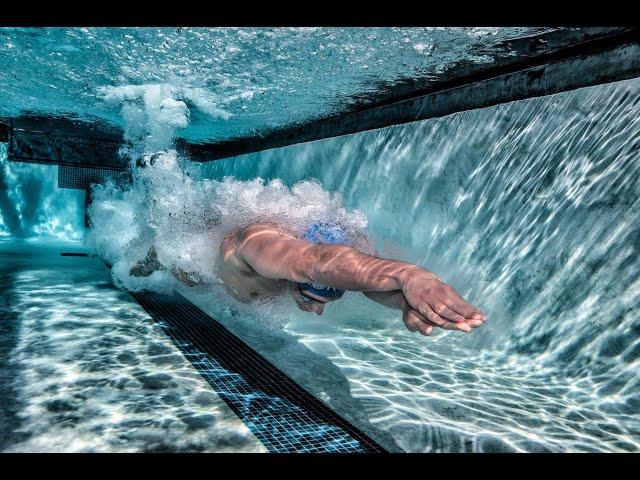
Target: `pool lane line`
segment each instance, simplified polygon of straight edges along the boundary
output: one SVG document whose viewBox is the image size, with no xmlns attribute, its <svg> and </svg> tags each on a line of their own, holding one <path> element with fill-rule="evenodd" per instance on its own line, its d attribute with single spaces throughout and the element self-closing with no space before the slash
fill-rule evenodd
<svg viewBox="0 0 640 480">
<path fill-rule="evenodd" d="M 150 292 L 129 292 L 156 322 L 200 374 L 269 451 L 279 453 L 381 453 L 386 451 L 373 440 L 308 392 L 220 323 L 177 293 L 165 294 Z"/>
</svg>

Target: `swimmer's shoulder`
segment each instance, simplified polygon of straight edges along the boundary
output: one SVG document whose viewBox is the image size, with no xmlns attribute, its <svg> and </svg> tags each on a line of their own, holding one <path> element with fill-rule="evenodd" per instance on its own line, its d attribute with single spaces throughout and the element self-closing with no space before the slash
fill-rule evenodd
<svg viewBox="0 0 640 480">
<path fill-rule="evenodd" d="M 248 239 L 252 236 L 258 234 L 267 232 L 276 234 L 283 237 L 290 238 L 296 238 L 294 234 L 286 228 L 275 224 L 265 223 L 258 223 L 254 224 L 250 224 L 239 231 L 239 241 L 244 241 Z"/>
<path fill-rule="evenodd" d="M 237 229 L 225 235 L 220 245 L 219 253 L 219 257 L 220 261 L 224 264 L 230 264 L 245 263 L 236 257 L 236 248 L 239 242 L 242 233 L 242 229 Z"/>
<path fill-rule="evenodd" d="M 231 265 L 246 271 L 253 271 L 252 267 L 237 255 L 237 247 L 245 241 L 255 235 L 267 232 L 273 233 L 286 238 L 296 238 L 292 233 L 276 225 L 264 223 L 252 224 L 245 227 L 234 230 L 225 236 L 220 246 L 220 259 L 224 264 Z"/>
</svg>

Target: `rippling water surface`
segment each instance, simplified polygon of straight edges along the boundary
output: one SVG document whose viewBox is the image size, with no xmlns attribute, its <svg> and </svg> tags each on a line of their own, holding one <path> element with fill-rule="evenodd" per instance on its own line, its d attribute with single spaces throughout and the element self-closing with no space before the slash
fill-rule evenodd
<svg viewBox="0 0 640 480">
<path fill-rule="evenodd" d="M 434 78 L 453 66 L 462 63 L 491 64 L 496 54 L 509 55 L 511 51 L 507 41 L 558 29 L 529 27 L 429 28 L 169 28 L 0 28 L 0 83 L 3 93 L 0 103 L 0 118 L 31 112 L 102 120 L 123 125 L 118 103 L 108 101 L 113 88 L 135 89 L 141 87 L 164 88 L 175 98 L 186 101 L 191 109 L 191 123 L 180 135 L 191 140 L 213 140 L 262 132 L 280 126 L 334 113 L 378 90 L 381 85 L 392 84 L 401 78 Z"/>
</svg>

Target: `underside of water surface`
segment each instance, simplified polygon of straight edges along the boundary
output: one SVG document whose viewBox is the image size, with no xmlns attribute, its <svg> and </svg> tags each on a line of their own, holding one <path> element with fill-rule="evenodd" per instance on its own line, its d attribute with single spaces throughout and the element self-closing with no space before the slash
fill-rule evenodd
<svg viewBox="0 0 640 480">
<path fill-rule="evenodd" d="M 638 451 L 640 447 L 640 194 L 640 80 L 632 79 L 387 128 L 199 164 L 171 156 L 171 141 L 178 136 L 199 141 L 234 136 L 337 111 L 375 79 L 446 68 L 450 54 L 460 61 L 491 62 L 484 54 L 492 42 L 534 33 L 525 29 L 482 29 L 260 30 L 121 30 L 117 35 L 102 29 L 1 31 L 3 65 L 20 65 L 31 47 L 41 53 L 30 59 L 34 79 L 16 84 L 3 69 L 0 84 L 11 85 L 0 105 L 2 116 L 33 112 L 106 120 L 123 126 L 129 138 L 144 138 L 142 149 L 164 151 L 157 166 L 127 190 L 103 188 L 96 192 L 91 212 L 94 229 L 84 230 L 84 192 L 57 188 L 57 167 L 8 162 L 6 146 L 0 145 L 0 234 L 3 296 L 2 315 L 19 325 L 0 342 L 0 360 L 11 367 L 10 394 L 17 398 L 15 412 L 4 415 L 21 435 L 0 436 L 0 447 L 9 450 L 146 450 L 172 425 L 161 448 L 192 450 L 261 450 L 240 425 L 210 432 L 189 429 L 207 412 L 206 388 L 136 311 L 129 310 L 115 292 L 99 286 L 110 281 L 128 288 L 178 289 L 307 389 L 390 449 L 417 452 L 490 451 Z M 327 306 L 321 318 L 299 311 L 288 296 L 245 306 L 230 298 L 220 286 L 187 289 L 160 271 L 141 283 L 128 277 L 128 269 L 156 241 L 160 257 L 214 278 L 216 243 L 227 230 L 251 219 L 272 218 L 298 228 L 315 216 L 334 215 L 370 237 L 380 255 L 414 262 L 437 274 L 488 315 L 488 323 L 470 334 L 440 331 L 428 338 L 407 332 L 398 313 L 374 304 L 355 292 Z M 114 265 L 111 276 L 97 264 L 83 276 L 47 274 L 47 262 L 36 254 L 26 263 L 16 253 L 60 242 L 97 251 Z M 134 390 L 149 380 L 135 365 L 163 369 L 156 397 Z M 86 281 L 94 303 L 73 306 L 75 282 Z M 103 318 L 100 305 L 114 304 L 119 320 L 111 326 L 88 319 Z M 323 74 L 335 79 L 319 96 L 312 94 Z M 48 76 L 33 67 L 54 60 L 56 75 Z M 70 327 L 63 319 L 66 310 L 81 311 Z M 133 415 L 145 428 L 129 434 Z M 68 350 L 56 349 L 57 340 L 72 339 Z M 61 261 L 50 269 L 62 272 L 74 267 Z M 53 371 L 59 380 L 47 384 L 41 380 Z M 123 360 L 107 362 L 110 348 Z M 215 410 L 224 426 L 229 414 Z M 90 408 L 81 398 L 93 392 Z M 99 43 L 109 56 L 94 53 Z"/>
</svg>

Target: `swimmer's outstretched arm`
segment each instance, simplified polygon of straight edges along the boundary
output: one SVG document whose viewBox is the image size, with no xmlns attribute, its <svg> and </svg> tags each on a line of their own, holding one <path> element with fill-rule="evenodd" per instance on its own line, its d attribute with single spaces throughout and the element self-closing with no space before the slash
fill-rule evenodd
<svg viewBox="0 0 640 480">
<path fill-rule="evenodd" d="M 272 227 L 264 225 L 253 225 L 244 229 L 239 238 L 234 252 L 237 257 L 251 266 L 256 272 L 265 277 L 275 279 L 285 279 L 298 283 L 317 283 L 345 290 L 366 292 L 368 297 L 390 307 L 403 309 L 405 322 L 410 330 L 418 330 L 428 335 L 426 325 L 468 331 L 483 324 L 485 317 L 480 310 L 464 301 L 453 288 L 425 269 L 409 263 L 368 255 L 348 246 L 314 244 L 287 235 Z"/>
</svg>

